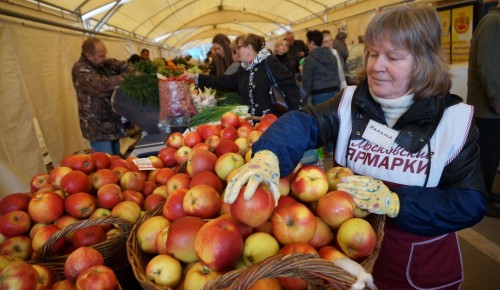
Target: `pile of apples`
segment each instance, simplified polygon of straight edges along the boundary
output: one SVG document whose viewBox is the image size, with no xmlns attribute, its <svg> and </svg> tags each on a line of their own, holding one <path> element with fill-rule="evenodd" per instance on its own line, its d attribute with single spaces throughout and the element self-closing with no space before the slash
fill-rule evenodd
<svg viewBox="0 0 500 290">
<path fill-rule="evenodd" d="M 161 170 L 168 168 L 174 170 L 163 185 L 158 186 L 152 193 L 165 185 L 167 197 L 156 209 L 157 214 L 140 220 L 132 232 L 142 252 L 151 258 L 142 270 L 144 275 L 154 285 L 176 289 L 202 289 L 206 283 L 219 277 L 230 270 L 246 268 L 277 254 L 310 253 L 331 261 L 347 257 L 359 263 L 374 251 L 377 243 L 376 234 L 371 224 L 363 218 L 369 213 L 356 207 L 352 198 L 346 193 L 335 189 L 342 176 L 354 175 L 347 167 L 333 167 L 326 171 L 316 166 L 299 164 L 293 173 L 280 179 L 279 188 L 281 196 L 276 207 L 268 188 L 262 185 L 258 187 L 253 197 L 248 201 L 243 198 L 244 187 L 235 202 L 230 205 L 223 202 L 223 193 L 226 185 L 236 170 L 250 160 L 252 145 L 277 117 L 273 115 L 267 115 L 254 125 L 230 112 L 222 116 L 219 124 L 202 125 L 184 134 L 172 132 L 167 139 L 167 146 L 159 151 L 158 155 L 148 157 L 151 164 L 160 167 L 149 172 L 147 180 L 157 180 Z M 260 280 L 256 289 L 307 289 L 307 283 L 299 278 L 279 278 Z"/>
</svg>

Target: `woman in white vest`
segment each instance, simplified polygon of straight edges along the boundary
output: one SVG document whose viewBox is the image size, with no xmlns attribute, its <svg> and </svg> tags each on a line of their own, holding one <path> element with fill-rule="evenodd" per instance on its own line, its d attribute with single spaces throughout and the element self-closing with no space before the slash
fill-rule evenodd
<svg viewBox="0 0 500 290">
<path fill-rule="evenodd" d="M 441 31 L 438 13 L 430 6 L 404 6 L 384 10 L 371 21 L 365 35 L 365 65 L 359 86 L 346 88 L 341 95 L 317 106 L 309 106 L 295 112 L 289 112 L 273 123 L 252 147 L 253 159 L 241 168 L 226 188 L 225 201 L 232 203 L 238 195 L 241 187 L 246 184 L 245 198 L 250 198 L 258 183 L 267 183 L 276 201 L 281 197 L 278 188 L 279 177 L 288 175 L 293 171 L 306 150 L 320 147 L 332 141 L 335 145 L 334 162 L 352 169 L 356 176 L 343 178 L 338 188 L 347 192 L 353 197 L 356 205 L 372 213 L 386 215 L 385 236 L 372 276 L 379 289 L 459 289 L 463 279 L 461 256 L 456 231 L 472 226 L 482 219 L 486 211 L 486 200 L 477 144 L 478 132 L 473 122 L 473 108 L 463 103 L 460 97 L 450 94 L 451 80 L 441 49 Z"/>
</svg>

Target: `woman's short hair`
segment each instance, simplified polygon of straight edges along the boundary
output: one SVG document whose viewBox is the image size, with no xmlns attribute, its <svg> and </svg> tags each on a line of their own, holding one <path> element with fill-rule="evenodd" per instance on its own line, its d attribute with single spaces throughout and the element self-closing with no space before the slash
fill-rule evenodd
<svg viewBox="0 0 500 290">
<path fill-rule="evenodd" d="M 306 36 L 308 40 L 308 42 L 314 42 L 315 45 L 319 47 L 321 47 L 323 40 L 323 34 L 321 31 L 317 30 L 311 30 L 306 33 Z"/>
<path fill-rule="evenodd" d="M 251 45 L 253 49 L 257 52 L 258 52 L 265 47 L 265 38 L 252 33 L 247 33 L 249 34 L 244 34 L 237 37 L 236 39 L 236 43 L 238 44 L 247 45 Z"/>
<path fill-rule="evenodd" d="M 365 66 L 358 74 L 363 78 L 367 78 L 366 65 L 368 57 L 368 52 L 370 47 L 387 41 L 391 42 L 395 47 L 401 47 L 406 49 L 411 52 L 414 58 L 415 65 L 409 85 L 409 91 L 414 94 L 415 99 L 434 96 L 443 96 L 451 87 L 451 77 L 443 54 L 441 48 L 441 30 L 440 19 L 435 9 L 426 5 L 407 5 L 391 8 L 383 11 L 372 19 L 368 26 L 364 36 L 365 48 Z"/>
</svg>

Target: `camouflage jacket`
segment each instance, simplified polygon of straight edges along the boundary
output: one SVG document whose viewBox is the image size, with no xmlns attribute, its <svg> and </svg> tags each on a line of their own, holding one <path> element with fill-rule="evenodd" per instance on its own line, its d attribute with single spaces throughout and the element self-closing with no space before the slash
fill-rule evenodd
<svg viewBox="0 0 500 290">
<path fill-rule="evenodd" d="M 126 135 L 123 125 L 121 121 L 121 116 L 114 112 L 111 105 L 111 96 L 116 86 L 122 81 L 124 74 L 132 72 L 133 68 L 129 66 L 125 61 L 121 61 L 114 59 L 107 59 L 102 67 L 97 67 L 90 62 L 83 55 L 74 65 L 72 69 L 72 78 L 77 97 L 80 127 L 84 138 L 90 141 L 107 141 L 116 140 Z"/>
</svg>

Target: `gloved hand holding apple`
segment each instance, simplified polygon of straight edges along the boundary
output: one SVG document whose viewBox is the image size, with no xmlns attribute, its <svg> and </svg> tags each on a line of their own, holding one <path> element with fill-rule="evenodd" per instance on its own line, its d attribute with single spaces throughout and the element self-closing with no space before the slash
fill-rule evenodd
<svg viewBox="0 0 500 290">
<path fill-rule="evenodd" d="M 259 184 L 264 183 L 268 185 L 275 202 L 275 206 L 276 206 L 280 197 L 280 192 L 278 187 L 280 178 L 279 163 L 278 159 L 274 153 L 268 150 L 264 150 L 256 153 L 252 159 L 247 163 L 239 168 L 233 178 L 229 182 L 226 188 L 224 196 L 224 201 L 231 204 L 235 201 L 242 187 L 247 184 L 243 199 L 248 200 L 252 198 Z"/>
<path fill-rule="evenodd" d="M 390 217 L 396 217 L 399 212 L 400 204 L 398 195 L 390 191 L 388 187 L 384 183 L 377 179 L 367 176 L 349 176 L 341 178 L 341 183 L 337 184 L 337 189 L 344 191 L 353 197 L 355 204 L 359 207 L 367 210 L 372 213 L 379 214 L 384 214 Z"/>
</svg>

